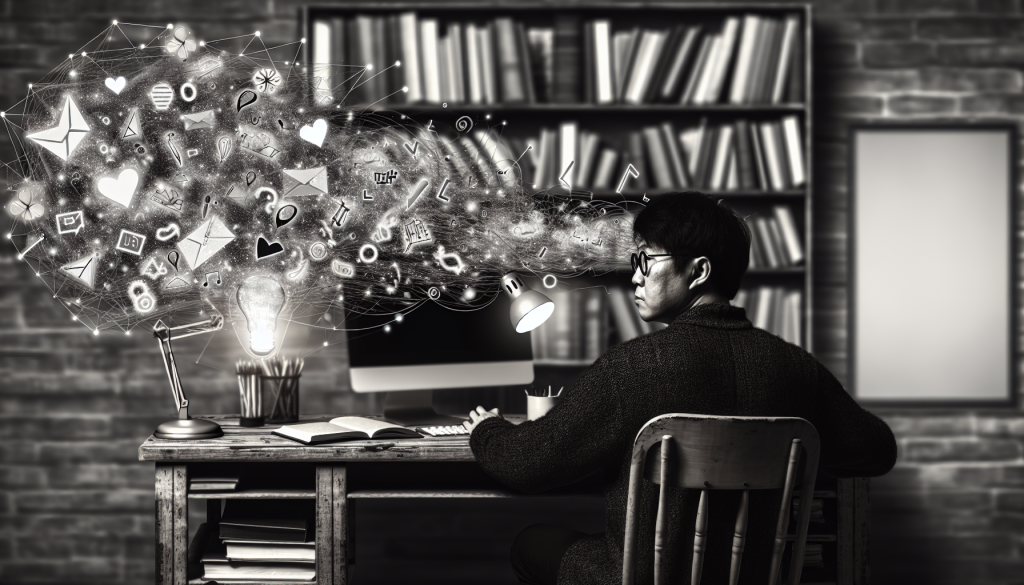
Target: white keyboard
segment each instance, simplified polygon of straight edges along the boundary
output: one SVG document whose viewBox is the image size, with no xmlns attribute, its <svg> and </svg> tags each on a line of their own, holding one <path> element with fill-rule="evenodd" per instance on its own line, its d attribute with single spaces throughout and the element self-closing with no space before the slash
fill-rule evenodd
<svg viewBox="0 0 1024 585">
<path fill-rule="evenodd" d="M 414 429 L 418 432 L 432 437 L 447 436 L 468 435 L 471 433 L 462 425 L 455 425 L 451 426 L 442 426 L 420 427 Z"/>
</svg>

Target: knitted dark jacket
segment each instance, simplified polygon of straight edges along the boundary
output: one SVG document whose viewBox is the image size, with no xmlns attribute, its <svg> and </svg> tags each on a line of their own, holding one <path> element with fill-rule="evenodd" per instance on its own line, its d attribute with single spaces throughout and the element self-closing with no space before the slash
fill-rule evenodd
<svg viewBox="0 0 1024 585">
<path fill-rule="evenodd" d="M 606 532 L 585 537 L 573 545 L 564 555 L 557 578 L 560 585 L 611 585 L 621 583 L 630 453 L 637 433 L 648 420 L 665 413 L 755 416 L 793 416 L 808 419 L 817 429 L 821 442 L 820 469 L 836 477 L 875 476 L 887 473 L 896 461 L 896 442 L 886 423 L 857 405 L 827 369 L 805 351 L 751 325 L 743 309 L 720 303 L 699 305 L 680 314 L 668 328 L 613 347 L 590 367 L 545 417 L 517 425 L 496 417 L 483 420 L 473 431 L 469 441 L 477 461 L 487 473 L 508 486 L 531 493 L 569 484 L 601 469 L 606 503 Z M 772 538 L 781 500 L 781 490 L 751 491 L 747 544 L 739 583 L 767 583 Z M 699 491 L 670 488 L 667 550 L 679 552 L 668 556 L 668 583 L 688 583 Z M 702 584 L 727 583 L 731 541 L 740 492 L 710 492 L 708 540 Z M 644 479 L 640 503 L 637 584 L 653 583 L 653 543 L 658 487 Z"/>
</svg>

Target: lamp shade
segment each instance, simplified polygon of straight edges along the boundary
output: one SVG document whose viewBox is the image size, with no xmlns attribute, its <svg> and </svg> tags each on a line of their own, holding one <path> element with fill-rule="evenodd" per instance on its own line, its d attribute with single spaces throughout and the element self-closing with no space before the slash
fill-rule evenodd
<svg viewBox="0 0 1024 585">
<path fill-rule="evenodd" d="M 544 323 L 551 315 L 554 309 L 554 303 L 545 295 L 526 286 L 516 273 L 512 272 L 502 276 L 502 287 L 512 300 L 510 311 L 510 320 L 518 333 L 524 333 L 532 330 Z"/>
</svg>

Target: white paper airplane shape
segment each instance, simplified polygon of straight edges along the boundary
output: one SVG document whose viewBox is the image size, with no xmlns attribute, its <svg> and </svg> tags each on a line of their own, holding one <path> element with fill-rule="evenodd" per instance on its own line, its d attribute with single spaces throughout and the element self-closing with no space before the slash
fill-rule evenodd
<svg viewBox="0 0 1024 585">
<path fill-rule="evenodd" d="M 86 133 L 91 130 L 77 106 L 69 96 L 64 104 L 58 125 L 53 128 L 25 136 L 53 153 L 66 162 L 71 154 L 84 138 Z"/>
<path fill-rule="evenodd" d="M 88 254 L 73 262 L 61 266 L 61 270 L 67 275 L 85 285 L 91 289 L 94 288 L 96 272 L 98 262 L 94 254 Z"/>
<path fill-rule="evenodd" d="M 140 122 L 138 114 L 138 108 L 135 108 L 129 113 L 128 120 L 121 133 L 121 140 L 127 140 L 134 137 L 141 136 L 141 131 Z"/>
<path fill-rule="evenodd" d="M 191 268 L 195 269 L 234 240 L 235 236 L 218 216 L 212 216 L 201 224 L 198 228 L 183 239 L 177 245 Z"/>
</svg>

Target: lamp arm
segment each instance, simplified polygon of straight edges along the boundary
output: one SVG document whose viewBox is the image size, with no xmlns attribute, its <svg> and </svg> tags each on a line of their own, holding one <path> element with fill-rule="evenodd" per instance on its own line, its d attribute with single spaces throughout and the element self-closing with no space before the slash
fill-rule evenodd
<svg viewBox="0 0 1024 585">
<path fill-rule="evenodd" d="M 206 320 L 181 326 L 169 327 L 160 320 L 154 325 L 154 336 L 158 341 L 172 393 L 178 412 L 179 419 L 188 419 L 188 401 L 181 384 L 178 374 L 171 344 L 172 337 L 178 339 L 191 336 L 218 331 L 223 327 L 223 316 L 218 314 Z"/>
</svg>

